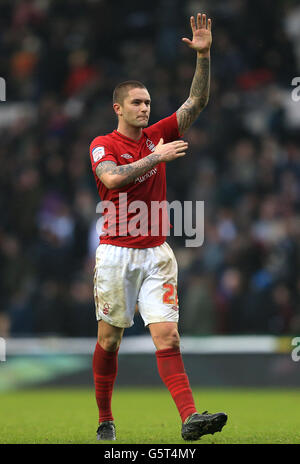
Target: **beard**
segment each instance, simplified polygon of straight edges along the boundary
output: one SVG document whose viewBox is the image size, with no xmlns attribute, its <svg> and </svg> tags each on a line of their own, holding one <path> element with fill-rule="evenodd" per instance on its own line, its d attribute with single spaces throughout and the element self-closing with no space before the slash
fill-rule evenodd
<svg viewBox="0 0 300 464">
<path fill-rule="evenodd" d="M 146 118 L 140 118 L 136 120 L 138 121 L 137 122 L 136 127 L 146 128 L 148 125 L 148 120 L 150 119 Z"/>
</svg>

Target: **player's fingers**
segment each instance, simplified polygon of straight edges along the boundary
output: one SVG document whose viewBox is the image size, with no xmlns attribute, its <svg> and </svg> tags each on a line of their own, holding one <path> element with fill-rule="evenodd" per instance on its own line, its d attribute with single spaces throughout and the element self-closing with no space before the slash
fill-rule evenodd
<svg viewBox="0 0 300 464">
<path fill-rule="evenodd" d="M 211 30 L 211 19 L 208 19 L 208 23 L 207 24 L 208 26 L 208 30 Z"/>
<path fill-rule="evenodd" d="M 189 143 L 184 140 L 180 139 L 179 139 L 177 140 L 176 140 L 170 143 L 177 144 L 184 144 L 182 143 L 186 144 Z"/>
<path fill-rule="evenodd" d="M 190 20 L 192 32 L 193 32 L 193 34 L 196 29 L 195 20 L 194 16 L 191 16 Z"/>
<path fill-rule="evenodd" d="M 202 16 L 202 27 L 205 28 L 206 28 L 206 16 L 204 13 Z"/>
<path fill-rule="evenodd" d="M 167 147 L 175 148 L 181 144 L 182 144 L 183 141 L 175 140 L 177 141 L 173 141 L 166 144 L 164 145 Z"/>
<path fill-rule="evenodd" d="M 185 144 L 187 144 L 187 142 L 183 140 L 176 140 L 174 141 L 169 143 L 170 145 L 174 147 L 179 146 Z"/>
<path fill-rule="evenodd" d="M 201 28 L 201 24 L 202 22 L 201 17 L 201 13 L 198 13 L 197 16 L 197 29 Z"/>
<path fill-rule="evenodd" d="M 175 149 L 176 153 L 182 152 L 183 151 L 187 149 L 188 147 L 187 143 L 186 145 L 176 147 Z"/>
<path fill-rule="evenodd" d="M 174 144 L 174 148 L 177 149 L 183 149 L 188 147 L 188 143 L 186 142 L 181 142 L 183 143 L 178 143 Z"/>
</svg>

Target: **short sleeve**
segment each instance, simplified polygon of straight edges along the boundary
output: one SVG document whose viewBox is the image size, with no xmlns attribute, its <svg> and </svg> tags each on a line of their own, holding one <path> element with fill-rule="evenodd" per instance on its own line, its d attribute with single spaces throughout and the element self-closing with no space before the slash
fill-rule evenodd
<svg viewBox="0 0 300 464">
<path fill-rule="evenodd" d="M 148 127 L 145 131 L 149 137 L 154 135 L 152 134 L 156 134 L 164 139 L 164 143 L 168 143 L 178 139 L 182 136 L 179 133 L 177 117 L 176 113 L 174 113 L 167 117 Z"/>
<path fill-rule="evenodd" d="M 96 168 L 100 162 L 107 161 L 112 161 L 116 163 L 117 165 L 117 159 L 115 154 L 114 154 L 110 143 L 107 142 L 104 137 L 99 136 L 94 139 L 90 145 L 90 157 L 92 166 L 92 170 L 95 171 Z"/>
</svg>

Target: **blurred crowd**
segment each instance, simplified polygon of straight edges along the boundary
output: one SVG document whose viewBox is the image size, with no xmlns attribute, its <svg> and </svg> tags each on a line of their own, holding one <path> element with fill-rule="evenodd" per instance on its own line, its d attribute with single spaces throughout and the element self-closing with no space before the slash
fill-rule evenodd
<svg viewBox="0 0 300 464">
<path fill-rule="evenodd" d="M 67 336 L 96 336 L 93 294 L 93 270 L 98 239 L 96 231 L 98 196 L 89 158 L 89 144 L 95 136 L 108 133 L 117 127 L 112 108 L 112 90 L 119 81 L 136 79 L 146 83 L 152 97 L 151 124 L 171 114 L 187 99 L 194 72 L 196 56 L 182 41 L 181 37 L 190 37 L 189 16 L 198 12 L 199 4 L 192 0 L 155 0 L 151 2 L 94 0 L 2 0 L 0 4 L 0 76 L 6 80 L 6 102 L 0 102 L 0 189 L 0 336 L 62 335 Z M 179 264 L 180 330 L 182 334 L 293 334 L 300 332 L 300 103 L 292 99 L 292 79 L 300 74 L 300 8 L 296 1 L 280 0 L 211 0 L 201 2 L 201 7 L 213 20 L 212 70 L 210 99 L 207 107 L 184 137 L 189 143 L 189 155 L 167 165 L 168 200 L 203 200 L 205 205 L 205 238 L 202 247 L 190 248 L 184 246 L 185 237 L 168 237 Z M 135 324 L 126 334 L 145 333 L 138 313 Z"/>
</svg>

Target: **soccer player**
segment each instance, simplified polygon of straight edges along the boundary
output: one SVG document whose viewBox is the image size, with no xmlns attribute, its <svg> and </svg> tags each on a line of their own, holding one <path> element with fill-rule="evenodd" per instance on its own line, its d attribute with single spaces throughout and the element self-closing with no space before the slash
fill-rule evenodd
<svg viewBox="0 0 300 464">
<path fill-rule="evenodd" d="M 93 370 L 97 403 L 99 411 L 99 424 L 96 435 L 99 440 L 116 440 L 115 426 L 111 408 L 112 393 L 118 365 L 118 352 L 125 327 L 132 326 L 136 304 L 154 342 L 159 375 L 173 398 L 182 422 L 181 433 L 184 440 L 197 440 L 203 435 L 220 431 L 228 419 L 225 413 L 210 414 L 197 412 L 188 379 L 181 356 L 178 328 L 177 265 L 173 252 L 166 242 L 166 232 L 162 230 L 163 212 L 154 218 L 151 212 L 152 203 L 166 200 L 166 187 L 165 164 L 185 155 L 189 145 L 180 138 L 196 119 L 207 103 L 209 95 L 210 73 L 211 20 L 204 14 L 198 14 L 196 18 L 191 17 L 192 40 L 185 38 L 181 39 L 197 53 L 197 63 L 189 97 L 176 113 L 148 127 L 151 101 L 149 93 L 143 84 L 137 81 L 126 81 L 116 86 L 113 96 L 113 107 L 118 119 L 118 128 L 108 135 L 95 137 L 90 146 L 90 157 L 100 199 L 114 204 L 112 210 L 108 205 L 107 220 L 100 235 L 100 243 L 97 249 L 94 282 L 94 292 L 98 330 L 98 337 L 93 358 Z M 143 201 L 148 210 L 140 220 L 146 234 L 131 233 L 129 225 L 134 217 L 134 211 L 129 206 L 135 201 Z M 158 222 L 157 234 L 150 234 Z"/>
</svg>

